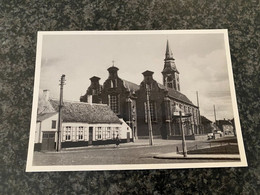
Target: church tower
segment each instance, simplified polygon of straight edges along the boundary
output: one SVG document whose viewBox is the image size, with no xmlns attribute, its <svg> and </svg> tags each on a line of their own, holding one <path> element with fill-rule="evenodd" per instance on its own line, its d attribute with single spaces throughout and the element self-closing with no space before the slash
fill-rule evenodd
<svg viewBox="0 0 260 195">
<path fill-rule="evenodd" d="M 162 72 L 163 78 L 163 83 L 166 88 L 170 88 L 174 89 L 178 91 L 180 91 L 179 74 L 179 73 L 176 67 L 175 60 L 173 57 L 173 55 L 171 49 L 170 50 L 168 39 L 167 41 L 166 50 L 164 62 L 164 68 Z"/>
</svg>

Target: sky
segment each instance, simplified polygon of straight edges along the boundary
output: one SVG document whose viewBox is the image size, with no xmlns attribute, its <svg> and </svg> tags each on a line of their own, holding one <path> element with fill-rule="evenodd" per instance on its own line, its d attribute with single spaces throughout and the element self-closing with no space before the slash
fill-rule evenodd
<svg viewBox="0 0 260 195">
<path fill-rule="evenodd" d="M 149 70 L 154 72 L 153 78 L 158 82 L 162 84 L 162 76 L 161 72 L 163 69 L 167 38 L 175 60 L 176 66 L 180 74 L 180 85 L 181 91 L 197 106 L 196 91 L 198 91 L 199 97 L 199 102 L 201 115 L 205 116 L 214 122 L 214 115 L 213 106 L 215 104 L 217 120 L 222 119 L 232 119 L 233 115 L 227 65 L 227 59 L 223 33 L 175 33 L 164 31 L 164 33 L 146 34 L 131 34 L 130 32 L 125 34 L 93 34 L 66 34 L 43 35 L 41 53 L 40 90 L 46 89 L 50 90 L 50 96 L 54 98 L 59 98 L 59 81 L 62 74 L 66 75 L 66 84 L 64 87 L 64 99 L 69 100 L 79 101 L 80 96 L 85 94 L 90 84 L 89 78 L 93 76 L 101 77 L 100 84 L 103 84 L 108 77 L 108 73 L 107 69 L 113 64 L 119 68 L 118 74 L 120 78 L 139 84 L 143 79 L 142 72 Z"/>
</svg>

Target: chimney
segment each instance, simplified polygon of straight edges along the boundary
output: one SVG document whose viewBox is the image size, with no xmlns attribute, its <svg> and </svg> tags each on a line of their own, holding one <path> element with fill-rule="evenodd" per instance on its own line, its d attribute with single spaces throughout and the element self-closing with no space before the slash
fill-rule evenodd
<svg viewBox="0 0 260 195">
<path fill-rule="evenodd" d="M 43 97 L 44 101 L 48 101 L 49 99 L 49 90 L 45 89 L 44 91 L 43 89 Z"/>
</svg>

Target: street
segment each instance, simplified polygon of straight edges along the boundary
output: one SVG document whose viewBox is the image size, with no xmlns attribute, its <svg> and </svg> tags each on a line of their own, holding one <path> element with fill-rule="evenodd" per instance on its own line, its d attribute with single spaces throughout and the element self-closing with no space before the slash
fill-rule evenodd
<svg viewBox="0 0 260 195">
<path fill-rule="evenodd" d="M 176 152 L 176 146 L 178 146 L 180 151 L 182 150 L 181 141 L 179 140 L 165 140 L 155 139 L 153 147 L 149 145 L 147 140 L 143 140 L 138 140 L 134 143 L 121 144 L 118 148 L 113 145 L 109 145 L 91 146 L 83 148 L 71 149 L 65 149 L 59 152 L 34 152 L 34 156 L 33 165 L 36 166 L 59 165 L 101 165 L 124 164 L 147 164 L 170 163 L 183 163 L 202 162 L 202 160 L 196 160 L 176 159 L 156 159 L 152 156 L 163 153 Z M 206 144 L 205 142 L 201 141 L 187 141 L 187 147 L 198 145 L 202 146 Z M 204 162 L 210 162 L 208 160 Z"/>
</svg>

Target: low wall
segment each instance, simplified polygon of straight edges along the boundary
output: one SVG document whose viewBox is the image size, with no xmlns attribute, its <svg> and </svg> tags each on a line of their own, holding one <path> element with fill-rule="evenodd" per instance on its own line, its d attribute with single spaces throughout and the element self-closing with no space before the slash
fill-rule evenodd
<svg viewBox="0 0 260 195">
<path fill-rule="evenodd" d="M 82 147 L 89 146 L 89 145 L 88 141 L 80 141 L 74 142 L 70 141 L 68 142 L 62 142 L 61 145 L 62 148 L 79 147 Z M 100 145 L 115 144 L 115 140 L 111 140 L 113 139 L 109 140 L 102 140 L 92 141 L 92 144 L 90 145 Z M 35 143 L 34 147 L 34 151 L 41 151 L 41 145 L 43 144 L 39 143 Z M 121 138 L 120 143 L 127 143 L 127 139 L 122 139 Z M 130 142 L 133 142 L 133 140 L 131 137 Z"/>
<path fill-rule="evenodd" d="M 174 135 L 176 136 L 168 136 L 167 139 L 170 140 L 182 140 L 182 136 L 178 135 Z M 185 140 L 195 140 L 195 135 L 185 135 Z"/>
</svg>

